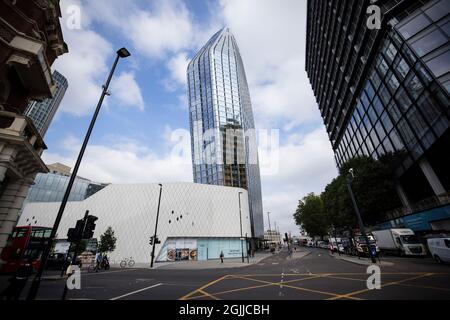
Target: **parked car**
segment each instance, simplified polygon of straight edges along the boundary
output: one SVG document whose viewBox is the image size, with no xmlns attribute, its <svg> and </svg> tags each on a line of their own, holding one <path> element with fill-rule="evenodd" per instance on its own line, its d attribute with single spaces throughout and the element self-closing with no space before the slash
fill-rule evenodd
<svg viewBox="0 0 450 320">
<path fill-rule="evenodd" d="M 431 238 L 427 239 L 427 241 L 428 247 L 432 257 L 438 262 L 441 263 L 450 263 L 450 238 L 448 237 L 446 238 Z"/>
<path fill-rule="evenodd" d="M 318 247 L 324 249 L 328 249 L 328 243 L 324 241 L 317 241 L 317 243 L 316 247 Z"/>
</svg>

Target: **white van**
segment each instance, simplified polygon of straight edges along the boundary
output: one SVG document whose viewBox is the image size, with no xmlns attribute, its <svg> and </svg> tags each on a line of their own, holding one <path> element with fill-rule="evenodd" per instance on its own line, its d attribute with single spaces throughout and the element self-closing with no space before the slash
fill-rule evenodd
<svg viewBox="0 0 450 320">
<path fill-rule="evenodd" d="M 432 257 L 438 262 L 440 263 L 445 262 L 450 263 L 450 238 L 446 237 L 448 238 L 431 238 L 427 239 L 428 247 Z"/>
</svg>

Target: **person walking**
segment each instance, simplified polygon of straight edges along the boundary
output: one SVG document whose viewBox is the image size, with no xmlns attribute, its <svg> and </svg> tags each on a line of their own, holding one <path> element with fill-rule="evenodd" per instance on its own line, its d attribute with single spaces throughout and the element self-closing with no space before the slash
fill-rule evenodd
<svg viewBox="0 0 450 320">
<path fill-rule="evenodd" d="M 225 262 L 224 261 L 224 256 L 223 251 L 221 251 L 220 256 L 221 263 Z"/>
</svg>

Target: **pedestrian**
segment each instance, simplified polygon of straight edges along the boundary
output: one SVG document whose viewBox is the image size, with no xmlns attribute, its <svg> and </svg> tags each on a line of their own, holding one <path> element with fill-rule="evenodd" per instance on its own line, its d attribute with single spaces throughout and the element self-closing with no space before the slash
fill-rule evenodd
<svg viewBox="0 0 450 320">
<path fill-rule="evenodd" d="M 28 278 L 32 275 L 33 271 L 32 263 L 32 259 L 28 259 L 26 263 L 20 266 L 17 270 L 15 274 L 9 281 L 10 283 L 3 293 L 2 293 L 0 297 L 0 301 L 6 298 L 6 300 L 19 300 L 21 293 L 28 282 Z"/>
<path fill-rule="evenodd" d="M 100 269 L 102 261 L 102 254 L 99 252 L 97 252 L 95 258 L 95 262 L 96 264 L 95 269 L 97 273 L 99 269 Z"/>
<path fill-rule="evenodd" d="M 221 263 L 225 262 L 224 261 L 224 255 L 222 250 L 220 254 Z"/>
</svg>

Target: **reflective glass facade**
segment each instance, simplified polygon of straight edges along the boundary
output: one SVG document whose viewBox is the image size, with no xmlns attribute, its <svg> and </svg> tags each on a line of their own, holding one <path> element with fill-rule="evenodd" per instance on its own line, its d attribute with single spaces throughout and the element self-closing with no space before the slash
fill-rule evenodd
<svg viewBox="0 0 450 320">
<path fill-rule="evenodd" d="M 31 101 L 28 106 L 24 114 L 31 118 L 37 130 L 38 130 L 43 138 L 59 106 L 63 98 L 68 87 L 68 83 L 65 77 L 55 70 L 52 76 L 55 81 L 56 85 L 56 89 L 54 93 L 52 98 L 49 98 L 42 101 Z"/>
<path fill-rule="evenodd" d="M 190 63 L 187 70 L 191 137 L 194 181 L 198 183 L 240 187 L 248 190 L 253 236 L 263 237 L 263 217 L 259 166 L 257 153 L 255 127 L 249 91 L 243 64 L 235 38 L 228 28 L 224 28 L 213 36 L 197 54 Z"/>
<path fill-rule="evenodd" d="M 450 190 L 448 160 L 450 116 L 450 2 L 446 0 L 420 1 L 379 1 L 384 17 L 381 30 L 368 30 L 366 10 L 369 1 L 319 1 L 309 0 L 308 5 L 308 32 L 307 71 L 335 152 L 336 161 L 339 166 L 355 156 L 366 155 L 378 158 L 390 152 L 399 152 L 402 156 L 402 161 L 397 169 L 397 177 L 407 190 L 411 182 L 421 185 L 424 175 L 431 186 L 437 179 L 439 186 L 433 189 Z M 417 169 L 423 160 L 435 172 L 431 174 Z M 431 195 L 427 190 L 412 197 L 417 200 L 426 195 Z M 335 12 L 336 16 L 327 18 Z M 402 175 L 411 177 L 403 179 Z"/>
<path fill-rule="evenodd" d="M 62 201 L 63 196 L 66 190 L 70 177 L 58 174 L 48 173 L 37 173 L 34 183 L 30 188 L 25 202 L 58 202 Z M 72 190 L 69 197 L 69 201 L 82 201 L 103 188 L 105 185 L 97 183 L 84 179 L 76 178 L 73 185 Z"/>
</svg>

